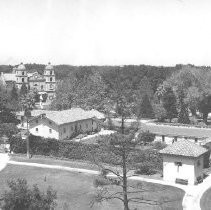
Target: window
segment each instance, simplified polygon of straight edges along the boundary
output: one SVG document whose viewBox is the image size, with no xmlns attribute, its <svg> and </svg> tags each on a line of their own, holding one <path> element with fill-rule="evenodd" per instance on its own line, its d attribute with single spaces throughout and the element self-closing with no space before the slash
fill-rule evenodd
<svg viewBox="0 0 211 210">
<path fill-rule="evenodd" d="M 24 72 L 22 72 L 22 75 L 24 75 Z"/>
<path fill-rule="evenodd" d="M 22 82 L 24 82 L 24 78 L 22 78 Z"/>
<path fill-rule="evenodd" d="M 38 123 L 38 118 L 36 121 L 37 125 Z"/>
<path fill-rule="evenodd" d="M 175 162 L 175 164 L 177 167 L 177 172 L 179 172 L 179 167 L 183 166 L 182 165 L 182 162 Z"/>
<path fill-rule="evenodd" d="M 52 71 L 50 71 L 50 75 L 52 75 Z"/>
<path fill-rule="evenodd" d="M 52 129 L 49 129 L 49 133 L 51 134 L 52 133 Z"/>
<path fill-rule="evenodd" d="M 66 128 L 63 128 L 63 132 L 66 133 Z"/>
<path fill-rule="evenodd" d="M 38 132 L 38 128 L 36 128 L 36 132 Z"/>
<path fill-rule="evenodd" d="M 53 77 L 50 77 L 50 81 L 51 83 L 53 79 L 51 78 Z"/>
<path fill-rule="evenodd" d="M 41 90 L 43 90 L 43 85 L 41 85 Z"/>
<path fill-rule="evenodd" d="M 53 89 L 53 85 L 51 83 L 50 85 L 50 89 Z"/>
<path fill-rule="evenodd" d="M 86 128 L 88 128 L 88 124 L 86 124 Z"/>
<path fill-rule="evenodd" d="M 50 120 L 49 122 L 50 126 L 52 123 Z"/>
<path fill-rule="evenodd" d="M 71 131 L 73 131 L 73 127 L 71 125 Z"/>
</svg>

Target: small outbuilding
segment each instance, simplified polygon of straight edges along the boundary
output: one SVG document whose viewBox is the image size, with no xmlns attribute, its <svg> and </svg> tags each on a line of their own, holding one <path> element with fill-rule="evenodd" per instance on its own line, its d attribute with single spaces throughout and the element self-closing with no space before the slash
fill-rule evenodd
<svg viewBox="0 0 211 210">
<path fill-rule="evenodd" d="M 160 151 L 163 157 L 163 179 L 166 181 L 174 182 L 178 183 L 194 185 L 203 180 L 204 156 L 208 151 L 208 150 L 194 143 L 187 140 L 181 140 L 170 145 Z"/>
</svg>

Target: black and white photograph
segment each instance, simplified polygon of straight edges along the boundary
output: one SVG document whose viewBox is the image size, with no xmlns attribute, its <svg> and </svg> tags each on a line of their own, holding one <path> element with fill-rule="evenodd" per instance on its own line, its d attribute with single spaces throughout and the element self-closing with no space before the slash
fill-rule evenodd
<svg viewBox="0 0 211 210">
<path fill-rule="evenodd" d="M 0 0 L 0 210 L 211 210 L 211 0 L 28 0 Z"/>
</svg>

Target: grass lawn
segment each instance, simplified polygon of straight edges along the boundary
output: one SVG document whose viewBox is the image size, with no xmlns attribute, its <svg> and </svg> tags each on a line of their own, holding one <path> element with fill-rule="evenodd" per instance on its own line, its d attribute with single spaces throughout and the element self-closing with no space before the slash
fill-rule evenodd
<svg viewBox="0 0 211 210">
<path fill-rule="evenodd" d="M 210 210 L 211 208 L 211 188 L 210 188 L 206 191 L 205 192 L 202 197 L 200 201 L 200 205 L 202 210 Z"/>
<path fill-rule="evenodd" d="M 53 187 L 53 189 L 57 191 L 57 195 L 58 197 L 57 202 L 58 204 L 57 209 L 80 210 L 119 210 L 123 209 L 122 203 L 116 200 L 106 202 L 101 205 L 96 205 L 92 208 L 88 205 L 92 199 L 96 189 L 94 188 L 93 184 L 94 176 L 90 175 L 59 170 L 51 169 L 45 169 L 36 167 L 26 166 L 21 166 L 13 165 L 9 164 L 4 170 L 0 172 L 0 195 L 7 189 L 7 180 L 15 179 L 20 178 L 25 178 L 28 182 L 29 185 L 38 184 L 39 188 L 45 191 L 49 185 Z M 172 187 L 158 185 L 146 183 L 142 182 L 141 184 L 146 188 L 153 190 L 144 194 L 145 198 L 152 199 L 160 199 L 164 197 L 171 201 L 173 201 L 165 204 L 163 209 L 170 210 L 177 210 L 182 209 L 182 205 L 181 205 L 184 194 L 182 190 Z M 130 209 L 138 208 L 136 209 L 145 209 L 154 210 L 161 208 L 157 206 L 150 206 L 145 204 L 141 204 Z M 63 208 L 65 204 L 67 208 Z"/>
</svg>

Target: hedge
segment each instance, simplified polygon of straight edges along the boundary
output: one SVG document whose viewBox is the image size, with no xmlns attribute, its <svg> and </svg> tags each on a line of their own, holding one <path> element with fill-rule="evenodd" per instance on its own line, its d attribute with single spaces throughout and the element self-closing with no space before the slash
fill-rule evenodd
<svg viewBox="0 0 211 210">
<path fill-rule="evenodd" d="M 41 137 L 31 135 L 29 136 L 30 146 L 30 154 L 35 155 L 39 155 L 50 156 L 60 158 L 65 158 L 75 160 L 84 160 L 93 162 L 94 158 L 95 159 L 101 162 L 106 163 L 113 165 L 121 165 L 121 159 L 116 156 L 111 154 L 111 152 L 107 151 L 98 144 L 86 144 L 78 142 L 69 141 L 59 141 L 55 139 L 45 139 Z M 131 162 L 134 163 L 134 169 L 136 168 L 135 164 L 139 163 L 149 161 L 153 164 L 155 169 L 162 169 L 162 159 L 158 152 L 154 150 L 147 149 L 145 150 L 135 149 L 130 158 Z M 15 153 L 22 153 L 22 154 L 26 153 L 26 140 L 24 140 L 19 137 L 12 137 L 10 140 L 10 146 L 11 150 Z"/>
</svg>

